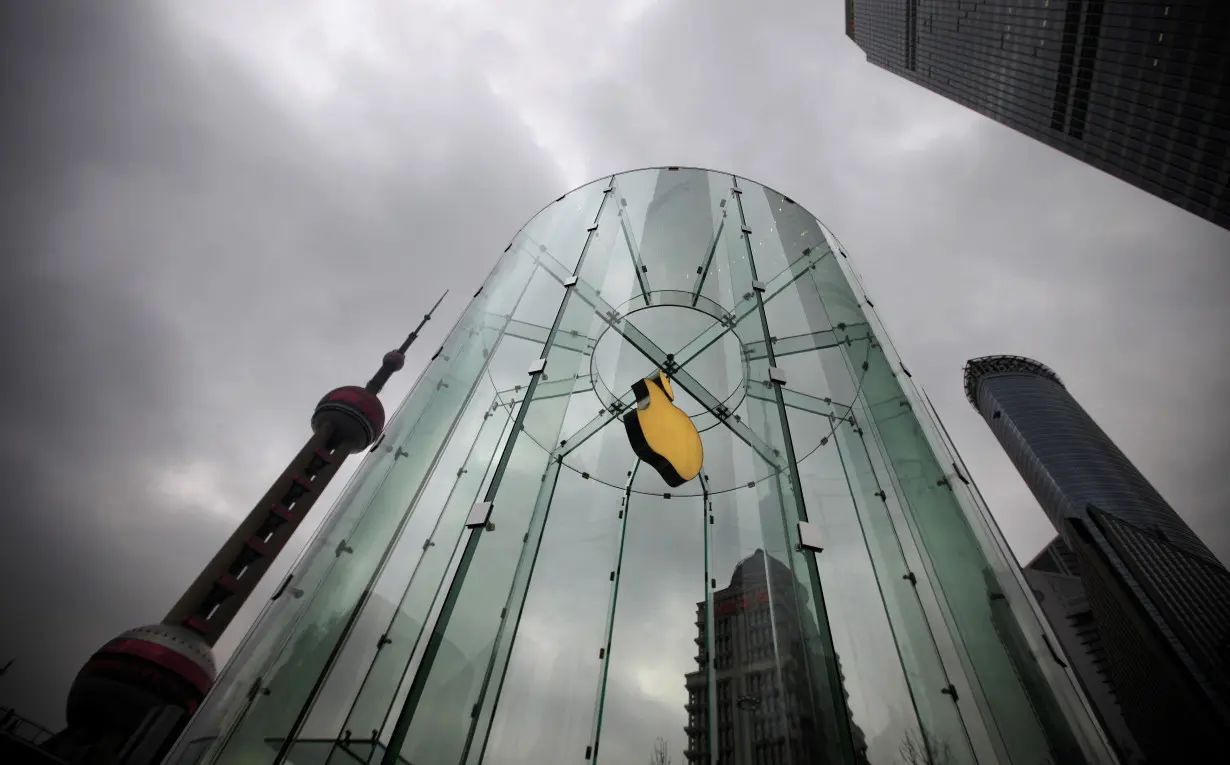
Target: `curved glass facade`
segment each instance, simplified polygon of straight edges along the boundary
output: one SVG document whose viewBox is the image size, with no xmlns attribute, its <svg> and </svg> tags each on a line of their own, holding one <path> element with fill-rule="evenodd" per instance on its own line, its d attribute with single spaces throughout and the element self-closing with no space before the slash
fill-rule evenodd
<svg viewBox="0 0 1230 765">
<path fill-rule="evenodd" d="M 259 620 L 168 760 L 173 763 L 456 765 L 463 763 L 1100 763 L 1113 761 L 1085 702 L 1046 643 L 1049 634 L 995 525 L 929 407 L 891 347 L 840 243 L 816 218 L 782 194 L 739 177 L 703 170 L 661 168 L 606 177 L 562 196 L 518 233 L 294 569 L 293 580 Z M 638 410 L 633 384 L 665 370 L 681 408 L 700 431 L 705 463 L 698 478 L 672 488 L 633 452 L 622 418 Z"/>
</svg>

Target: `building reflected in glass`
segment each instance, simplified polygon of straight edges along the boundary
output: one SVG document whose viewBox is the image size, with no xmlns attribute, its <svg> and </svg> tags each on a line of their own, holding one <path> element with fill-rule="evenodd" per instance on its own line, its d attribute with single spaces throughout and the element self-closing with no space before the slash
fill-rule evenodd
<svg viewBox="0 0 1230 765">
<path fill-rule="evenodd" d="M 659 167 L 605 178 L 564 194 L 517 233 L 293 570 L 291 583 L 258 620 L 170 757 L 171 765 L 513 765 L 537 763 L 667 764 L 1114 763 L 1086 701 L 1046 641 L 1049 633 L 1013 559 L 932 410 L 892 348 L 844 249 L 830 231 L 789 197 L 743 178 L 704 170 Z M 697 478 L 673 488 L 636 456 L 621 418 L 638 410 L 633 385 L 661 370 L 669 376 L 675 402 L 700 432 L 705 465 Z"/>
<path fill-rule="evenodd" d="M 737 565 L 728 586 L 713 593 L 713 637 L 710 643 L 707 630 L 707 601 L 697 603 L 698 669 L 684 676 L 688 695 L 688 748 L 683 752 L 688 762 L 753 762 L 768 765 L 814 761 L 823 754 L 823 729 L 813 714 L 805 678 L 808 665 L 824 661 L 822 656 L 806 656 L 807 647 L 816 643 L 805 636 L 806 617 L 796 609 L 796 600 L 807 601 L 806 588 L 794 579 L 788 566 L 758 550 Z M 850 720 L 851 736 L 859 762 L 865 762 L 866 742 L 856 723 Z M 710 681 L 714 685 L 716 726 L 709 719 Z M 836 713 L 847 715 L 844 707 Z"/>
</svg>

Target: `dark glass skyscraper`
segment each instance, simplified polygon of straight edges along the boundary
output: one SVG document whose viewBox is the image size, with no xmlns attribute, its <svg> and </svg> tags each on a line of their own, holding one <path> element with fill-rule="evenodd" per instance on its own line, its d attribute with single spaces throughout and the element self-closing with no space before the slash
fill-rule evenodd
<svg viewBox="0 0 1230 765">
<path fill-rule="evenodd" d="M 1230 161 L 1230 3 L 1217 0 L 846 0 L 846 34 L 865 51 L 868 61 L 998 121 L 1217 224 L 1230 229 L 1230 198 L 1226 194 Z"/>
<path fill-rule="evenodd" d="M 1178 756 L 1203 757 L 1217 747 L 1227 748 L 1225 731 L 1230 723 L 1230 574 L 1065 388 L 1055 372 L 1033 360 L 1012 356 L 994 356 L 970 360 L 964 373 L 967 398 L 988 423 L 1063 539 L 1030 564 L 1028 578 L 1035 589 L 1067 601 L 1062 607 L 1043 596 L 1044 609 L 1061 641 L 1077 627 L 1093 658 L 1075 669 L 1112 735 L 1116 727 L 1110 708 L 1116 695 L 1133 738 L 1152 761 L 1166 762 Z M 1057 575 L 1077 576 L 1079 582 L 1057 582 Z M 1109 677 L 1109 699 L 1098 690 Z"/>
</svg>

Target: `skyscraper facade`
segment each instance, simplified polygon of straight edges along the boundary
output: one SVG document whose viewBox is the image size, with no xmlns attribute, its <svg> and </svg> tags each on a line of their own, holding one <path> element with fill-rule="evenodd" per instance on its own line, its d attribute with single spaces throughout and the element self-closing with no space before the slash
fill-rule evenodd
<svg viewBox="0 0 1230 765">
<path fill-rule="evenodd" d="M 1115 760 L 1006 546 L 928 404 L 893 351 L 840 242 L 813 216 L 781 193 L 734 175 L 672 166 L 613 175 L 569 192 L 542 210 L 515 236 L 293 569 L 293 587 L 277 595 L 246 638 L 168 760 L 173 765 L 556 763 L 900 763 L 1107 763 Z M 691 480 L 678 449 L 691 461 L 697 431 L 704 462 Z"/>
<path fill-rule="evenodd" d="M 1030 359 L 1014 356 L 993 356 L 970 360 L 965 369 L 965 392 L 971 404 L 986 420 L 1062 538 L 1029 566 L 1027 576 L 1037 589 L 1068 601 L 1062 609 L 1053 598 L 1043 598 L 1043 608 L 1070 645 L 1072 621 L 1079 621 L 1090 653 L 1081 679 L 1112 733 L 1118 728 L 1112 702 L 1117 703 L 1131 732 L 1121 749 L 1128 753 L 1136 743 L 1153 762 L 1172 761 L 1175 756 L 1206 757 L 1214 750 L 1230 756 L 1225 730 L 1230 729 L 1230 573 L 1072 396 L 1052 369 Z"/>
<path fill-rule="evenodd" d="M 846 34 L 865 51 L 868 61 L 1051 146 L 1225 228 L 1230 228 L 1230 84 L 1230 3 L 1213 0 L 846 0 Z"/>
</svg>

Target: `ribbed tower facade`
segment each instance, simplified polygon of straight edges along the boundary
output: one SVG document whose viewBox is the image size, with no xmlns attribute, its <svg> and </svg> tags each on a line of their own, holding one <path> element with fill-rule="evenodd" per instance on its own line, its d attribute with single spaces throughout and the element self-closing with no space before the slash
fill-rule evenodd
<svg viewBox="0 0 1230 765">
<path fill-rule="evenodd" d="M 383 432 L 386 416 L 378 394 L 390 377 L 404 366 L 406 352 L 432 314 L 428 313 L 400 347 L 386 354 L 378 371 L 366 386 L 344 386 L 329 392 L 315 407 L 311 420 L 312 435 L 160 623 L 127 631 L 104 645 L 90 658 L 75 678 L 67 700 L 67 728 L 41 745 L 46 752 L 67 765 L 141 765 L 157 762 L 211 689 L 217 675 L 212 648 L 348 456 L 369 448 Z"/>
<path fill-rule="evenodd" d="M 1118 729 L 1118 706 L 1131 734 L 1121 736 L 1121 751 L 1131 752 L 1137 743 L 1154 762 L 1181 761 L 1174 757 L 1230 757 L 1226 732 L 1230 727 L 1230 573 L 1067 390 L 1055 372 L 1033 359 L 1003 355 L 973 359 L 966 365 L 964 385 L 968 400 L 987 422 L 1062 538 L 1029 566 L 1028 576 L 1037 590 L 1051 593 L 1044 607 L 1065 643 L 1070 643 L 1073 626 L 1081 626 L 1085 645 L 1098 657 L 1081 678 L 1111 730 Z"/>
<path fill-rule="evenodd" d="M 517 233 L 293 570 L 292 587 L 269 604 L 175 748 L 168 765 L 580 763 L 1020 763 L 1109 763 L 1115 760 L 970 478 L 888 340 L 840 242 L 811 214 L 780 192 L 730 174 L 669 166 L 605 177 L 560 196 Z M 698 434 L 704 456 L 698 475 L 681 467 Z"/>
<path fill-rule="evenodd" d="M 1230 230 L 1230 96 L 1224 84 L 1230 76 L 1230 5 L 1225 0 L 845 0 L 846 34 L 864 51 L 869 62 L 1067 154 L 1222 227 Z"/>
</svg>

